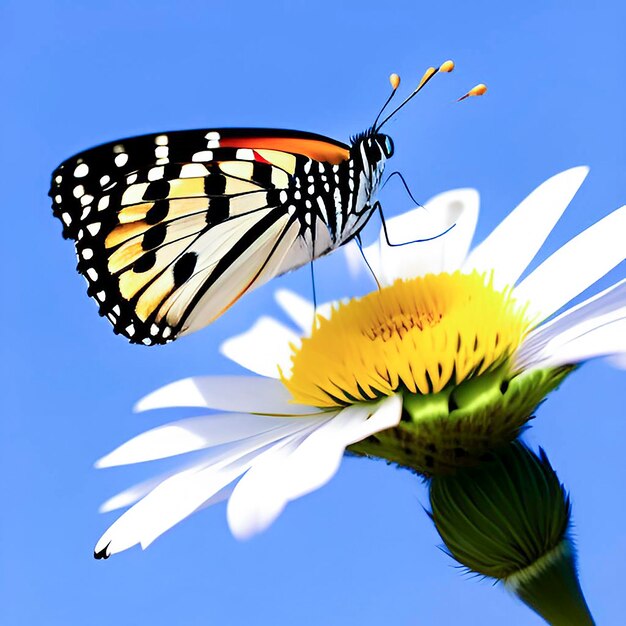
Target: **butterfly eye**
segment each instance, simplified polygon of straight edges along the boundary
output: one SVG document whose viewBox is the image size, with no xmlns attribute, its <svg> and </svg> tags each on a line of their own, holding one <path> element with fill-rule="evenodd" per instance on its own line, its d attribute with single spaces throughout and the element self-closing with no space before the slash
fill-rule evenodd
<svg viewBox="0 0 626 626">
<path fill-rule="evenodd" d="M 384 148 L 385 154 L 387 157 L 391 157 L 393 155 L 394 151 L 394 146 L 392 140 L 389 136 L 385 136 Z"/>
</svg>

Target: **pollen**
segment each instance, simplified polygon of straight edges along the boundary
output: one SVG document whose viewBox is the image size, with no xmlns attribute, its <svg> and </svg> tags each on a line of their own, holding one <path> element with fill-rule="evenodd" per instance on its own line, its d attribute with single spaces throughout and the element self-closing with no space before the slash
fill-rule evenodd
<svg viewBox="0 0 626 626">
<path fill-rule="evenodd" d="M 318 316 L 314 330 L 292 354 L 292 372 L 282 380 L 297 402 L 320 407 L 344 406 L 358 402 L 374 400 L 400 392 L 422 395 L 433 394 L 507 364 L 529 327 L 524 308 L 518 306 L 509 289 L 501 291 L 495 289 L 490 278 L 480 273 L 464 274 L 454 272 L 397 281 L 392 285 L 335 307 L 329 318 Z"/>
</svg>

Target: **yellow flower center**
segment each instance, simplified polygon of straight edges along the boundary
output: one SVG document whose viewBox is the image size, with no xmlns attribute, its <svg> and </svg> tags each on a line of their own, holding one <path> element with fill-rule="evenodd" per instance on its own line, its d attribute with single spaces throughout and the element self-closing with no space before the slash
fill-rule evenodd
<svg viewBox="0 0 626 626">
<path fill-rule="evenodd" d="M 405 390 L 415 394 L 437 393 L 449 384 L 457 384 L 501 365 L 513 354 L 529 326 L 522 309 L 518 307 L 509 289 L 499 292 L 483 274 L 454 272 L 397 281 L 392 285 L 335 307 L 329 319 L 318 317 L 316 327 L 292 356 L 293 367 L 289 377 L 283 376 L 283 381 L 297 402 L 320 407 L 332 407 L 373 400 Z"/>
</svg>

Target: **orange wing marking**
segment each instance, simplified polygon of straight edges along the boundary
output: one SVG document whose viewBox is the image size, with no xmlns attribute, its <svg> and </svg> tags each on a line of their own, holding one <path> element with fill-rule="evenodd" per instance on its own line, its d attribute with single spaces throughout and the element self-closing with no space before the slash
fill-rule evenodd
<svg viewBox="0 0 626 626">
<path fill-rule="evenodd" d="M 220 147 L 249 148 L 256 150 L 274 150 L 304 155 L 315 160 L 337 164 L 349 159 L 349 150 L 328 142 L 312 139 L 307 139 L 284 137 L 252 137 L 248 138 L 233 137 L 220 139 Z"/>
</svg>

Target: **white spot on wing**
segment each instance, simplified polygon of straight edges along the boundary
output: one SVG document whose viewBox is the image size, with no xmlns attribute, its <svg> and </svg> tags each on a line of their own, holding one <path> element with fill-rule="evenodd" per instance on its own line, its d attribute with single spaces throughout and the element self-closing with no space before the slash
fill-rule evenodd
<svg viewBox="0 0 626 626">
<path fill-rule="evenodd" d="M 210 150 L 201 151 L 196 153 L 192 156 L 192 161 L 197 162 L 213 161 L 213 152 Z"/>
<path fill-rule="evenodd" d="M 341 194 L 339 188 L 335 188 L 333 198 L 335 205 L 336 218 L 337 230 L 337 234 L 341 233 L 343 229 L 343 212 L 341 208 Z"/>
<path fill-rule="evenodd" d="M 117 155 L 114 160 L 116 166 L 119 167 L 123 167 L 128 161 L 128 156 L 127 154 L 122 152 L 122 153 L 117 154 Z"/>
<path fill-rule="evenodd" d="M 86 226 L 87 229 L 90 233 L 93 236 L 97 235 L 100 230 L 101 226 L 101 222 L 96 222 Z"/>
<path fill-rule="evenodd" d="M 169 150 L 168 146 L 164 145 L 160 145 L 155 148 L 155 157 L 159 159 L 163 158 L 167 158 L 169 154 Z"/>
<path fill-rule="evenodd" d="M 208 175 L 208 171 L 206 167 L 199 163 L 189 163 L 183 165 L 181 169 L 180 176 L 182 178 L 199 178 L 204 177 Z"/>
<path fill-rule="evenodd" d="M 155 141 L 156 145 L 160 146 L 164 146 L 168 144 L 168 139 L 167 135 L 160 135 L 155 138 Z"/>
<path fill-rule="evenodd" d="M 240 160 L 255 160 L 254 153 L 252 149 L 246 148 L 241 148 L 236 151 L 236 158 Z"/>
<path fill-rule="evenodd" d="M 147 177 L 149 181 L 154 181 L 162 179 L 164 175 L 164 166 L 158 166 L 150 169 L 148 173 Z"/>
<path fill-rule="evenodd" d="M 87 164 L 85 163 L 81 163 L 75 168 L 74 172 L 74 176 L 77 178 L 81 178 L 86 176 L 89 172 L 89 168 Z"/>
<path fill-rule="evenodd" d="M 92 267 L 91 267 L 87 269 L 86 273 L 92 281 L 97 281 L 98 279 L 98 274 L 96 270 Z"/>
<path fill-rule="evenodd" d="M 318 195 L 317 199 L 317 203 L 321 214 L 325 223 L 328 223 L 328 217 L 324 201 L 322 197 Z"/>
</svg>

